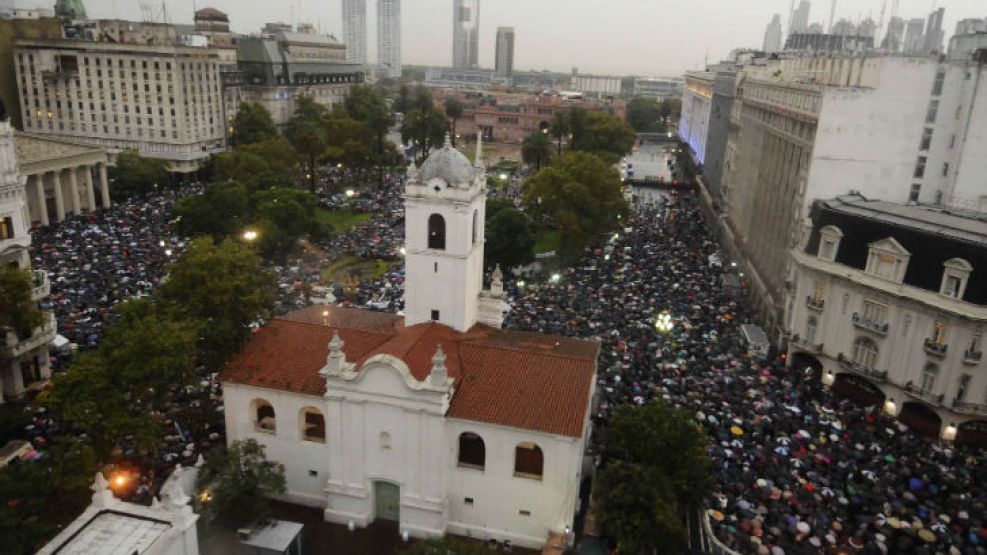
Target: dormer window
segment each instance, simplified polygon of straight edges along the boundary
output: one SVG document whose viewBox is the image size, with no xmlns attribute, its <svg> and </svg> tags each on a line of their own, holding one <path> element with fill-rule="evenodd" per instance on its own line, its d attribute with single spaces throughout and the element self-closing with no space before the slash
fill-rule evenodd
<svg viewBox="0 0 987 555">
<path fill-rule="evenodd" d="M 958 299 L 962 299 L 970 274 L 972 271 L 972 266 L 964 259 L 954 258 L 947 261 L 943 264 L 944 269 L 940 292 L 944 296 Z"/>
<path fill-rule="evenodd" d="M 867 263 L 866 272 L 880 278 L 899 283 L 903 281 L 908 262 L 911 255 L 904 247 L 893 238 L 889 237 L 871 244 Z"/>
<path fill-rule="evenodd" d="M 834 226 L 830 225 L 823 227 L 820 231 L 820 241 L 817 254 L 819 258 L 830 261 L 835 261 L 841 239 L 843 235 L 842 231 Z"/>
</svg>

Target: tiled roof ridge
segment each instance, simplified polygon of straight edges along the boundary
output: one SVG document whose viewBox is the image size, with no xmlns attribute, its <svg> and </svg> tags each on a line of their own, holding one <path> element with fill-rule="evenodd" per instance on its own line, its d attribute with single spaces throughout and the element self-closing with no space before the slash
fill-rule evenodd
<svg viewBox="0 0 987 555">
<path fill-rule="evenodd" d="M 585 360 L 593 360 L 592 358 L 579 356 L 572 354 L 567 354 L 555 352 L 547 352 L 504 344 L 493 344 L 479 342 L 486 338 L 464 338 L 456 342 L 485 348 L 519 352 L 571 360 L 587 361 Z M 592 343 L 596 343 L 598 355 L 601 343 L 593 340 L 581 340 Z"/>
</svg>

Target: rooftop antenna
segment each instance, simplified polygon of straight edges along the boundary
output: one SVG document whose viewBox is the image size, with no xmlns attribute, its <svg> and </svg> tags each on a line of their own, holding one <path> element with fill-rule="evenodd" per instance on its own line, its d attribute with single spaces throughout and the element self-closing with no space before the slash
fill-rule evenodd
<svg viewBox="0 0 987 555">
<path fill-rule="evenodd" d="M 162 8 L 161 6 L 162 12 L 162 22 L 166 24 L 170 23 L 169 22 L 169 18 L 168 16 L 166 2 L 162 0 Z"/>
<path fill-rule="evenodd" d="M 828 32 L 831 34 L 833 30 L 833 28 L 835 21 L 835 16 L 837 4 L 837 0 L 832 0 L 831 5 L 831 9 Z"/>
</svg>

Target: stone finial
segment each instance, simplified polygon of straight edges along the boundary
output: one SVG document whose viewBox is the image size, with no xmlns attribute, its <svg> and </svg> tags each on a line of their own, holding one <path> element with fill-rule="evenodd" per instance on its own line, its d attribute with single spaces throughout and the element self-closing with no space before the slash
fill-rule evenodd
<svg viewBox="0 0 987 555">
<path fill-rule="evenodd" d="M 101 472 L 97 472 L 95 476 L 94 482 L 90 488 L 94 493 L 98 493 L 105 490 L 109 489 L 109 484 Z"/>
<path fill-rule="evenodd" d="M 407 171 L 407 180 L 410 182 L 416 181 L 419 175 L 420 171 L 416 163 L 413 160 Z"/>
<path fill-rule="evenodd" d="M 182 478 L 183 470 L 179 463 L 171 475 L 167 480 L 161 492 L 162 497 L 166 508 L 181 508 L 186 506 L 191 499 L 185 492 L 182 484 L 183 480 Z"/>
<path fill-rule="evenodd" d="M 475 157 L 475 166 L 479 168 L 483 167 L 483 138 L 482 131 L 478 131 L 477 136 L 477 143 Z"/>
<path fill-rule="evenodd" d="M 337 373 L 342 369 L 346 362 L 346 358 L 343 349 L 345 343 L 339 335 L 338 330 L 334 330 L 333 336 L 328 345 L 329 351 L 325 372 L 327 375 Z"/>
<path fill-rule="evenodd" d="M 429 378 L 431 384 L 439 386 L 444 385 L 448 377 L 448 370 L 445 365 L 446 356 L 441 344 L 439 344 L 435 353 L 432 358 L 432 367 Z"/>
<path fill-rule="evenodd" d="M 111 506 L 114 502 L 114 497 L 113 492 L 109 489 L 109 484 L 101 472 L 97 472 L 91 488 L 93 492 L 92 501 L 93 506 L 100 508 L 105 508 Z"/>
<path fill-rule="evenodd" d="M 499 298 L 503 296 L 503 274 L 499 265 L 497 264 L 492 275 L 490 290 L 491 296 Z"/>
</svg>

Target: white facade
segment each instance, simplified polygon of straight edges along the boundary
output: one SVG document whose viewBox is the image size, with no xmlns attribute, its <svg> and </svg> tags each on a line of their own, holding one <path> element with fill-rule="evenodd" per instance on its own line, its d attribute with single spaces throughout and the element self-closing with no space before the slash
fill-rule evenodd
<svg viewBox="0 0 987 555">
<path fill-rule="evenodd" d="M 27 203 L 26 180 L 20 172 L 14 145 L 14 133 L 8 121 L 0 121 L 0 265 L 30 270 L 31 262 L 29 251 L 31 218 Z M 51 374 L 49 348 L 56 332 L 55 318 L 51 311 L 43 311 L 43 323 L 27 337 L 21 338 L 12 330 L 0 329 L 0 404 L 7 398 L 21 398 L 29 388 L 49 379 Z M 32 272 L 33 281 L 32 298 L 36 301 L 41 301 L 50 294 L 50 283 L 46 272 L 42 270 Z"/>
<path fill-rule="evenodd" d="M 637 78 L 634 84 L 634 95 L 650 98 L 660 101 L 670 98 L 682 98 L 685 87 L 684 79 L 680 78 Z"/>
<path fill-rule="evenodd" d="M 679 123 L 679 134 L 682 140 L 687 143 L 692 151 L 692 155 L 698 164 L 704 164 L 711 112 L 714 74 L 707 72 L 695 72 L 686 74 L 685 82 L 686 86 L 682 102 L 682 110 Z"/>
<path fill-rule="evenodd" d="M 401 0 L 378 0 L 377 7 L 377 42 L 378 62 L 380 69 L 386 77 L 395 78 L 400 78 L 402 71 L 401 40 Z"/>
<path fill-rule="evenodd" d="M 363 64 L 367 62 L 367 15 L 366 0 L 342 0 L 342 17 L 344 42 L 346 47 L 346 62 Z"/>
<path fill-rule="evenodd" d="M 194 171 L 210 154 L 225 149 L 225 123 L 220 86 L 220 68 L 223 63 L 217 50 L 158 43 L 159 35 L 155 35 L 143 43 L 132 43 L 61 40 L 20 40 L 15 43 L 14 60 L 25 131 L 64 138 L 115 150 L 136 149 L 144 156 L 167 160 L 175 172 Z"/>
<path fill-rule="evenodd" d="M 622 91 L 622 81 L 620 77 L 612 76 L 580 75 L 574 75 L 572 79 L 572 88 L 588 95 L 593 95 L 602 97 L 609 96 L 619 96 Z"/>
</svg>

